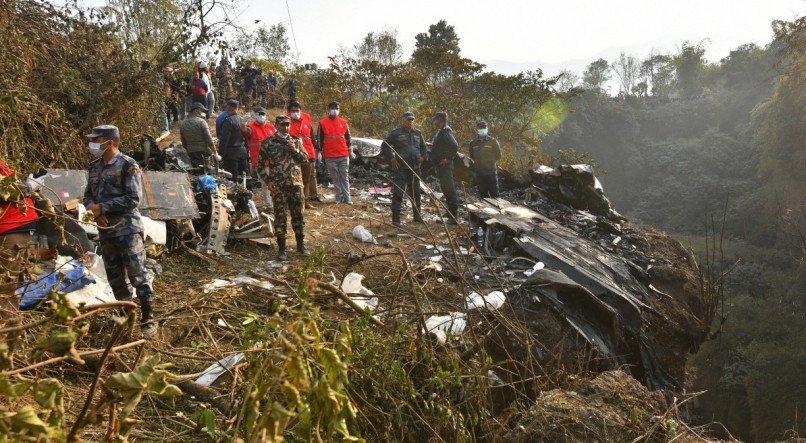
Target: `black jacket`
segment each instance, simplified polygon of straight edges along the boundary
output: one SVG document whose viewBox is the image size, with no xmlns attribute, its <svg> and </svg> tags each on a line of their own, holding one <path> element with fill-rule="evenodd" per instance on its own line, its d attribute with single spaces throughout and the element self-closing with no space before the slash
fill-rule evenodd
<svg viewBox="0 0 806 443">
<path fill-rule="evenodd" d="M 451 163 L 456 157 L 458 148 L 458 144 L 454 136 L 450 127 L 446 125 L 438 131 L 432 143 L 432 148 L 430 152 L 430 158 L 432 162 L 437 163 L 446 158 Z"/>
<path fill-rule="evenodd" d="M 422 134 L 419 130 L 415 129 L 408 131 L 400 127 L 389 133 L 382 145 L 382 151 L 381 156 L 389 160 L 397 156 L 401 157 L 408 162 L 427 158 L 427 149 L 425 140 Z"/>
<path fill-rule="evenodd" d="M 244 140 L 241 130 L 241 117 L 237 114 L 233 114 L 225 118 L 221 125 L 221 133 L 218 134 L 219 140 L 219 152 L 222 157 L 238 159 L 242 159 L 247 157 L 247 152 L 245 147 Z"/>
</svg>

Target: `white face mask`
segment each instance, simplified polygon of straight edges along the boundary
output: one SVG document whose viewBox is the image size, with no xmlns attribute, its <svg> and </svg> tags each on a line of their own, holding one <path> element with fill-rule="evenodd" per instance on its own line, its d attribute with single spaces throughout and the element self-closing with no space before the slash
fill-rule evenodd
<svg viewBox="0 0 806 443">
<path fill-rule="evenodd" d="M 291 115 L 292 118 L 296 120 L 300 120 L 301 116 L 301 112 L 292 112 Z"/>
<path fill-rule="evenodd" d="M 98 158 L 102 157 L 105 151 L 106 151 L 106 147 L 102 149 L 102 145 L 107 143 L 110 141 L 108 140 L 103 143 L 91 142 L 89 142 L 88 147 L 90 152 L 94 157 Z"/>
<path fill-rule="evenodd" d="M 486 136 L 488 132 L 489 131 L 485 128 L 480 128 L 482 129 L 478 129 L 478 131 L 477 131 L 479 136 Z"/>
<path fill-rule="evenodd" d="M 330 111 L 329 109 L 329 114 L 331 117 L 335 117 L 339 115 L 339 109 L 331 109 Z"/>
<path fill-rule="evenodd" d="M 258 123 L 263 123 L 265 122 L 267 117 L 264 115 L 257 115 L 256 117 L 256 121 L 260 122 Z"/>
</svg>

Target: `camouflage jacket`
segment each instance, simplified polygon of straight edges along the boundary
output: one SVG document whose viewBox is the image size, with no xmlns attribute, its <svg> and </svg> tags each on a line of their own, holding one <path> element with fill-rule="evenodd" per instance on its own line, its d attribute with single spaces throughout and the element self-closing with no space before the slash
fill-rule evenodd
<svg viewBox="0 0 806 443">
<path fill-rule="evenodd" d="M 143 191 L 141 171 L 135 160 L 119 152 L 111 158 L 108 164 L 104 164 L 103 159 L 97 159 L 90 164 L 87 186 L 85 190 L 83 203 L 86 207 L 92 204 L 100 204 L 101 214 L 107 217 L 109 229 L 101 229 L 99 236 L 103 239 L 143 232 L 143 225 L 138 208 Z"/>
<path fill-rule="evenodd" d="M 284 188 L 303 185 L 302 175 L 300 165 L 308 162 L 308 157 L 298 138 L 290 136 L 284 137 L 277 133 L 271 137 L 264 139 L 260 148 L 258 158 L 259 175 L 265 183 L 273 183 L 275 187 Z M 290 140 L 297 144 L 297 150 L 293 151 L 288 144 Z"/>
</svg>

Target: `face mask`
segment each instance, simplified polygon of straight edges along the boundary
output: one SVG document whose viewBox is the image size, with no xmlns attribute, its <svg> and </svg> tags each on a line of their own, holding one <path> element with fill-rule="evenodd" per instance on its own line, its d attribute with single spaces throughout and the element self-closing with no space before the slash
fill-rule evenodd
<svg viewBox="0 0 806 443">
<path fill-rule="evenodd" d="M 266 116 L 264 115 L 258 115 L 256 118 L 256 120 L 260 123 L 264 123 L 266 120 Z"/>
<path fill-rule="evenodd" d="M 339 115 L 339 109 L 332 109 L 329 111 L 329 115 L 332 117 L 335 117 Z"/>
<path fill-rule="evenodd" d="M 301 117 L 301 112 L 292 112 L 291 115 L 292 118 L 296 120 L 299 120 Z"/>
<path fill-rule="evenodd" d="M 478 129 L 478 131 L 477 131 L 479 136 L 486 136 L 488 132 L 489 131 L 485 128 L 481 128 L 483 129 Z"/>
<path fill-rule="evenodd" d="M 102 157 L 106 149 L 101 149 L 102 145 L 108 143 L 108 139 L 106 142 L 102 143 L 93 142 L 89 142 L 88 147 L 90 152 L 94 157 L 98 158 Z"/>
</svg>

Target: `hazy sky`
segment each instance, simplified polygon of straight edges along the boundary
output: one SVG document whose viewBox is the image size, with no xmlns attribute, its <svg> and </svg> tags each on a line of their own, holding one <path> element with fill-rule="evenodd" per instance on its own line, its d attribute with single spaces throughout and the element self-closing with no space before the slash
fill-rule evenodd
<svg viewBox="0 0 806 443">
<path fill-rule="evenodd" d="M 377 0 L 238 0 L 242 6 L 241 23 L 247 25 L 258 19 L 266 25 L 290 21 L 285 4 L 289 5 L 301 63 L 313 62 L 322 64 L 342 46 L 352 48 L 367 32 L 390 28 L 397 29 L 406 57 L 413 51 L 415 35 L 443 18 L 455 27 L 465 56 L 487 64 L 492 69 L 507 73 L 540 67 L 551 74 L 565 67 L 580 72 L 588 62 L 600 56 L 612 61 L 621 50 L 643 58 L 650 50 L 673 51 L 685 40 L 697 42 L 707 38 L 707 58 L 717 61 L 738 45 L 751 42 L 763 45 L 772 39 L 770 24 L 773 19 L 792 20 L 806 13 L 806 0 L 476 0 L 417 0 L 399 1 Z M 82 0 L 84 5 L 102 5 L 106 0 Z"/>
<path fill-rule="evenodd" d="M 407 55 L 413 50 L 415 34 L 426 31 L 430 24 L 444 18 L 457 29 L 463 54 L 473 59 L 506 68 L 507 64 L 561 64 L 575 60 L 574 66 L 604 54 L 607 59 L 622 49 L 642 57 L 652 49 L 672 50 L 685 40 L 699 41 L 708 37 L 708 58 L 717 60 L 725 56 L 730 49 L 747 42 L 766 43 L 771 39 L 770 22 L 774 19 L 790 20 L 806 13 L 806 0 L 536 0 L 473 0 L 469 1 L 437 0 L 384 1 L 378 0 L 288 0 L 301 62 L 325 62 L 328 55 L 334 54 L 340 44 L 351 48 L 367 32 L 387 28 L 397 29 Z M 253 1 L 244 17 L 259 19 L 268 24 L 288 20 L 285 0 Z M 489 63 L 498 60 L 511 63 Z"/>
</svg>

